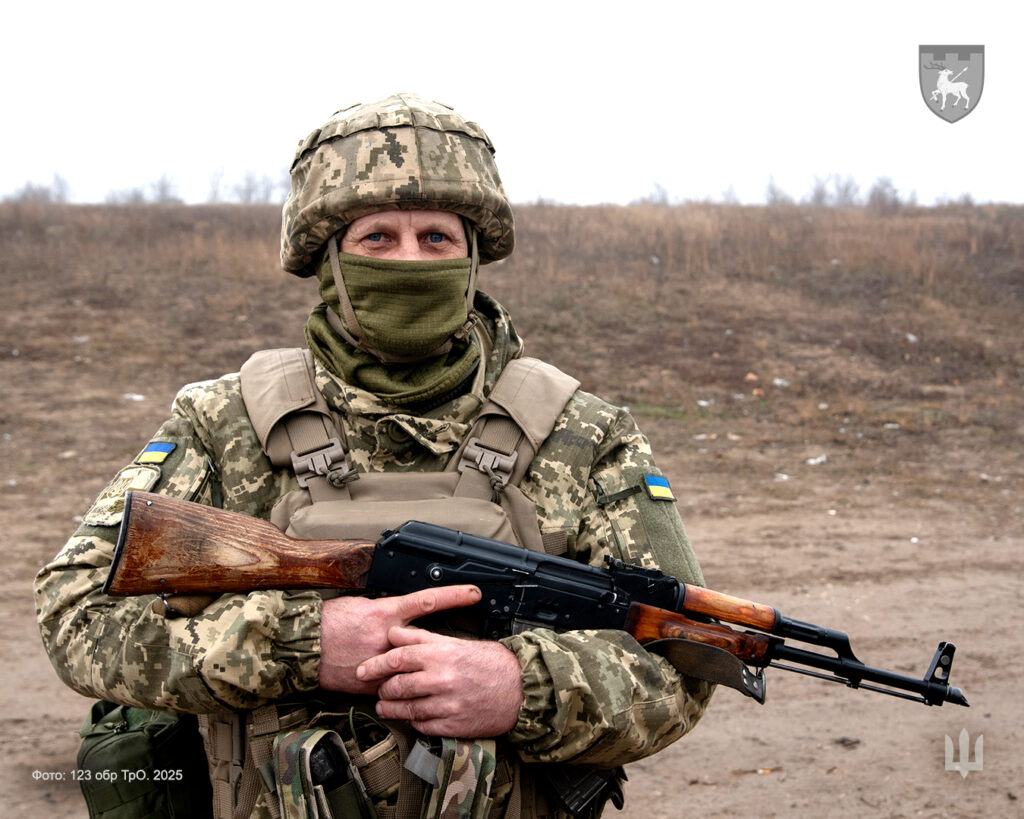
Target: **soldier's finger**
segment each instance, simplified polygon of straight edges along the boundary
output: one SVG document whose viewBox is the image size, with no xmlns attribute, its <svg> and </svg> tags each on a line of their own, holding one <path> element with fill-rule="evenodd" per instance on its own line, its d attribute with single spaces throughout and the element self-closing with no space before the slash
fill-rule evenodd
<svg viewBox="0 0 1024 819">
<path fill-rule="evenodd" d="M 378 680 L 397 674 L 405 674 L 421 670 L 423 666 L 420 655 L 415 646 L 401 646 L 369 658 L 361 663 L 356 670 L 357 679 L 364 682 Z"/>
<path fill-rule="evenodd" d="M 379 686 L 377 694 L 380 699 L 393 701 L 410 700 L 428 696 L 435 693 L 435 687 L 425 673 L 421 672 L 395 674 L 388 678 Z"/>
<path fill-rule="evenodd" d="M 386 719 L 403 719 L 414 723 L 450 719 L 452 715 L 443 698 L 433 697 L 422 697 L 413 699 L 399 700 L 379 700 L 376 705 L 376 712 L 379 717 Z"/>
<path fill-rule="evenodd" d="M 453 585 L 421 590 L 410 594 L 388 599 L 394 604 L 394 614 L 404 624 L 433 612 L 473 605 L 480 600 L 481 592 L 476 586 L 466 585 Z"/>
<path fill-rule="evenodd" d="M 446 638 L 433 632 L 413 626 L 397 626 L 390 628 L 387 634 L 389 643 L 395 647 L 445 642 Z"/>
</svg>

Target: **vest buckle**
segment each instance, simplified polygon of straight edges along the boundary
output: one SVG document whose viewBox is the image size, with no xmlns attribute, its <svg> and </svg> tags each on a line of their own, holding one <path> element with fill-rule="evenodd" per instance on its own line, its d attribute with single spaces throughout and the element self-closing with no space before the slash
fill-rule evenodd
<svg viewBox="0 0 1024 819">
<path fill-rule="evenodd" d="M 293 451 L 291 455 L 292 466 L 300 487 L 307 488 L 309 479 L 318 476 L 328 477 L 335 473 L 341 473 L 341 477 L 346 476 L 350 469 L 346 459 L 346 453 L 341 444 L 340 439 L 336 437 L 329 439 L 328 446 L 305 452 L 301 454 Z"/>
<path fill-rule="evenodd" d="M 482 444 L 479 438 L 474 437 L 469 439 L 463 452 L 458 468 L 458 472 L 463 472 L 468 468 L 473 468 L 488 475 L 491 479 L 499 482 L 502 487 L 507 486 L 511 478 L 513 469 L 518 457 L 518 452 L 514 451 L 510 454 L 506 454 Z"/>
</svg>

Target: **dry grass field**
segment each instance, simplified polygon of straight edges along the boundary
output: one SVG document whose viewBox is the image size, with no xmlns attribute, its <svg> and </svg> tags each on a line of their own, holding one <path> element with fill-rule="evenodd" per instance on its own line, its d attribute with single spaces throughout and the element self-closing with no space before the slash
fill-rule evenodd
<svg viewBox="0 0 1024 819">
<path fill-rule="evenodd" d="M 700 205 L 579 208 L 537 204 L 518 208 L 518 250 L 510 260 L 484 269 L 480 286 L 511 308 L 529 351 L 579 376 L 586 389 L 634 409 L 670 478 L 711 586 L 850 633 L 855 651 L 868 663 L 920 676 L 941 638 L 958 644 L 953 681 L 964 688 L 972 708 L 933 708 L 771 671 L 764 707 L 722 690 L 696 732 L 663 754 L 631 767 L 626 816 L 1016 816 L 1024 796 L 1023 638 L 1024 452 L 1024 207 L 908 208 L 888 215 L 861 209 Z M 0 569 L 0 687 L 6 695 L 0 799 L 5 816 L 84 816 L 71 772 L 86 701 L 58 683 L 38 642 L 30 595 L 31 578 L 75 527 L 75 518 L 156 429 L 180 385 L 236 370 L 253 349 L 301 344 L 304 318 L 316 299 L 315 284 L 286 277 L 277 266 L 278 210 L 260 206 L 76 206 L 0 204 L 0 547 L 5 558 Z M 984 768 L 965 777 L 944 768 L 944 736 L 984 736 Z M 33 772 L 64 774 L 64 781 L 41 781 Z"/>
</svg>

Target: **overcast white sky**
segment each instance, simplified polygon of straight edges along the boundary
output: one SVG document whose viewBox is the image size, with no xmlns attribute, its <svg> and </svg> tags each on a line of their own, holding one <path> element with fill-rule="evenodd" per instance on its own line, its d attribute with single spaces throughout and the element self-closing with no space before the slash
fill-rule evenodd
<svg viewBox="0 0 1024 819">
<path fill-rule="evenodd" d="M 492 2 L 384 0 L 380 2 L 115 2 L 8 3 L 0 30 L 4 123 L 0 138 L 0 197 L 30 182 L 48 185 L 58 173 L 68 182 L 72 201 L 102 201 L 109 192 L 145 186 L 166 174 L 185 201 L 205 201 L 216 173 L 226 193 L 249 172 L 282 179 L 297 142 L 339 107 L 409 89 L 446 102 L 486 128 L 496 146 L 499 167 L 512 201 L 628 202 L 661 187 L 674 199 L 720 198 L 729 187 L 742 202 L 762 202 L 769 177 L 797 199 L 807 194 L 816 176 L 852 175 L 864 191 L 880 176 L 889 176 L 904 196 L 913 191 L 922 204 L 968 192 L 976 201 L 1024 201 L 1020 154 L 1024 107 L 1019 90 L 1024 4 L 1016 2 L 711 2 Z M 984 44 L 986 51 L 984 92 L 974 113 L 951 125 L 927 110 L 919 85 L 916 56 L 919 44 Z"/>
</svg>

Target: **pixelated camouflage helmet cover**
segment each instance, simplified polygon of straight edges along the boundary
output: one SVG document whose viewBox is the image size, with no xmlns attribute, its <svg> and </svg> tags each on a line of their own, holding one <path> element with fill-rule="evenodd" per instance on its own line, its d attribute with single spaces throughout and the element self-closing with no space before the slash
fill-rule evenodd
<svg viewBox="0 0 1024 819">
<path fill-rule="evenodd" d="M 493 158 L 494 149 L 485 132 L 475 123 L 466 121 L 449 106 L 404 92 L 370 104 L 358 104 L 337 112 L 299 144 L 291 168 L 291 190 L 283 208 L 281 254 L 282 268 L 299 276 L 313 275 L 310 262 L 329 237 L 363 215 L 395 208 L 452 211 L 470 220 L 478 230 L 481 263 L 506 258 L 514 248 L 514 219 Z"/>
</svg>

